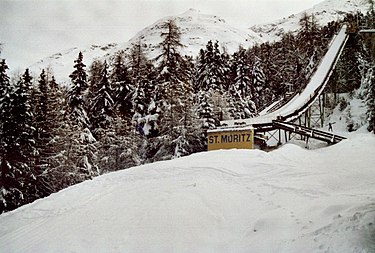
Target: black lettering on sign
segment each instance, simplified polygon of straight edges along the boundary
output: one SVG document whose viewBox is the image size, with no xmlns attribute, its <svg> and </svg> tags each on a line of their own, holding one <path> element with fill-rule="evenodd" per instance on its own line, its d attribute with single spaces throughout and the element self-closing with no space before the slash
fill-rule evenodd
<svg viewBox="0 0 375 253">
<path fill-rule="evenodd" d="M 208 139 L 209 144 L 213 144 L 214 142 L 214 136 L 209 136 L 209 141 Z"/>
<path fill-rule="evenodd" d="M 228 142 L 231 143 L 233 142 L 233 136 L 232 135 L 228 135 L 227 138 Z"/>
<path fill-rule="evenodd" d="M 233 136 L 233 142 L 240 142 L 239 138 L 239 134 L 238 136 L 237 134 Z"/>
<path fill-rule="evenodd" d="M 217 135 L 215 135 L 215 142 L 216 144 L 220 143 L 219 140 L 219 136 Z"/>
<path fill-rule="evenodd" d="M 246 135 L 247 134 L 242 133 L 244 134 L 241 134 L 241 138 L 242 136 L 241 141 L 241 142 L 245 142 L 246 138 L 245 139 Z"/>
<path fill-rule="evenodd" d="M 247 142 L 251 142 L 251 134 L 247 134 L 247 139 L 246 140 Z"/>
<path fill-rule="evenodd" d="M 222 135 L 221 138 L 221 143 L 227 143 L 228 141 L 228 136 L 226 135 Z"/>
</svg>

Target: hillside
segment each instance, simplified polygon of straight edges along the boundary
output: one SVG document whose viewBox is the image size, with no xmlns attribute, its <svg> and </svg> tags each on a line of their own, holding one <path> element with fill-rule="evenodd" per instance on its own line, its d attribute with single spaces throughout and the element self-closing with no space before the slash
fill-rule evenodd
<svg viewBox="0 0 375 253">
<path fill-rule="evenodd" d="M 346 1 L 340 0 L 326 0 L 321 3 L 316 5 L 312 8 L 300 13 L 292 15 L 276 21 L 269 23 L 256 25 L 250 28 L 249 30 L 259 36 L 264 42 L 268 41 L 272 41 L 279 40 L 284 33 L 289 32 L 296 33 L 300 27 L 299 22 L 302 16 L 305 12 L 309 15 L 314 15 L 315 19 L 319 25 L 324 26 L 329 22 L 338 20 L 343 18 L 346 14 L 360 12 L 365 13 L 370 9 L 370 5 L 368 0 L 350 0 Z"/>
<path fill-rule="evenodd" d="M 160 25 L 168 19 L 173 19 L 181 30 L 181 43 L 186 46 L 182 50 L 182 54 L 191 55 L 195 56 L 202 47 L 203 49 L 209 40 L 219 41 L 222 47 L 230 53 L 233 53 L 241 45 L 245 47 L 250 47 L 256 43 L 278 40 L 284 32 L 290 31 L 295 32 L 299 29 L 299 21 L 303 13 L 296 14 L 267 24 L 256 25 L 247 30 L 241 30 L 230 26 L 221 18 L 217 16 L 204 14 L 197 10 L 191 9 L 179 15 L 167 17 L 161 19 L 137 33 L 133 38 L 126 42 L 118 44 L 113 43 L 102 45 L 91 45 L 81 48 L 72 48 L 45 58 L 29 67 L 35 75 L 39 75 L 41 69 L 51 68 L 58 81 L 66 82 L 70 81 L 68 77 L 73 68 L 73 63 L 77 56 L 80 50 L 83 52 L 87 66 L 96 58 L 108 57 L 120 50 L 124 50 L 128 52 L 133 43 L 141 42 L 145 53 L 151 60 L 158 55 L 159 51 L 156 47 L 161 40 L 160 36 L 161 32 Z M 320 25 L 324 25 L 332 21 L 342 18 L 348 13 L 354 13 L 358 11 L 365 13 L 370 7 L 367 0 L 352 0 L 348 1 L 336 0 L 327 0 L 306 11 L 309 14 L 313 14 Z"/>
<path fill-rule="evenodd" d="M 31 252 L 181 252 L 289 252 L 352 252 L 370 253 L 375 251 L 375 172 L 373 168 L 375 157 L 367 153 L 375 148 L 375 138 L 372 134 L 358 132 L 350 135 L 348 140 L 331 147 L 315 150 L 306 150 L 289 143 L 277 151 L 269 153 L 257 150 L 231 150 L 202 153 L 166 162 L 160 162 L 104 175 L 77 185 L 0 216 L 0 252 Z"/>
<path fill-rule="evenodd" d="M 69 81 L 68 75 L 72 72 L 74 61 L 77 57 L 78 53 L 82 51 L 86 65 L 90 65 L 93 59 L 112 56 L 116 51 L 124 50 L 128 53 L 133 43 L 142 42 L 144 52 L 150 59 L 154 59 L 159 53 L 157 46 L 162 40 L 160 35 L 163 31 L 160 26 L 166 21 L 171 19 L 175 21 L 181 32 L 181 42 L 185 47 L 180 51 L 184 55 L 197 55 L 200 49 L 205 47 L 209 40 L 219 41 L 221 46 L 226 49 L 229 53 L 233 53 L 241 44 L 245 47 L 249 47 L 262 41 L 258 37 L 250 32 L 242 31 L 230 26 L 221 18 L 217 16 L 202 14 L 198 10 L 191 9 L 181 15 L 166 17 L 143 29 L 127 42 L 120 44 L 94 45 L 88 46 L 84 48 L 73 48 L 63 52 L 57 53 L 51 56 L 47 57 L 32 65 L 30 69 L 35 75 L 39 75 L 42 69 L 51 68 L 59 81 Z"/>
</svg>

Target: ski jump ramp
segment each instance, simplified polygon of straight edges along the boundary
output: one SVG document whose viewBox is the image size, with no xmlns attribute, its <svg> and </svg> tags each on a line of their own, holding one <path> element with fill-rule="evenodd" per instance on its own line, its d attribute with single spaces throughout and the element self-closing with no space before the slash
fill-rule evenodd
<svg viewBox="0 0 375 253">
<path fill-rule="evenodd" d="M 257 125 L 270 125 L 276 120 L 286 122 L 291 122 L 299 117 L 309 108 L 324 90 L 340 56 L 344 48 L 349 36 L 347 33 L 347 26 L 344 25 L 330 43 L 329 48 L 319 64 L 317 69 L 311 78 L 305 89 L 301 93 L 297 94 L 288 102 L 280 108 L 270 113 L 265 110 L 258 116 L 253 118 L 237 120 L 223 121 L 221 123 L 227 127 L 234 127 L 240 125 L 249 125 L 254 126 L 255 130 Z"/>
</svg>

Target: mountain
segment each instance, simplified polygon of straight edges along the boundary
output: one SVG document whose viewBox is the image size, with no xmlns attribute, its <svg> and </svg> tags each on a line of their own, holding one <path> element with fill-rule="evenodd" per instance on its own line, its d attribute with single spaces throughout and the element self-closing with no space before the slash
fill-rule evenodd
<svg viewBox="0 0 375 253">
<path fill-rule="evenodd" d="M 30 71 L 35 75 L 39 75 L 42 69 L 46 69 L 51 70 L 55 77 L 58 82 L 67 83 L 69 82 L 69 75 L 73 72 L 74 60 L 76 60 L 80 51 L 84 56 L 84 62 L 88 67 L 94 59 L 105 57 L 110 52 L 119 50 L 118 44 L 112 43 L 113 44 L 99 45 L 93 45 L 81 48 L 75 47 L 62 52 L 56 53 L 37 62 L 29 67 Z"/>
<path fill-rule="evenodd" d="M 314 15 L 315 18 L 319 25 L 323 26 L 332 21 L 335 21 L 343 18 L 346 14 L 359 12 L 366 13 L 371 7 L 369 0 L 326 0 L 316 5 L 312 8 L 300 13 L 292 15 L 276 21 L 270 23 L 258 25 L 253 26 L 249 29 L 251 33 L 259 36 L 264 42 L 269 41 L 273 41 L 281 39 L 282 34 L 286 32 L 290 32 L 294 33 L 298 31 L 299 27 L 299 21 L 305 12 L 310 15 Z"/>
<path fill-rule="evenodd" d="M 55 75 L 58 81 L 70 82 L 68 76 L 73 70 L 73 64 L 79 52 L 82 51 L 85 64 L 90 65 L 93 59 L 97 58 L 108 57 L 120 50 L 129 51 L 133 43 L 141 42 L 145 53 L 150 59 L 154 59 L 159 53 L 157 46 L 161 39 L 160 35 L 162 32 L 161 27 L 162 23 L 170 19 L 175 21 L 181 32 L 181 38 L 182 44 L 186 46 L 181 50 L 181 54 L 191 55 L 195 56 L 202 47 L 203 49 L 209 40 L 219 41 L 221 46 L 231 54 L 241 45 L 245 47 L 250 47 L 256 43 L 278 40 L 284 32 L 296 32 L 299 28 L 299 21 L 304 12 L 297 14 L 266 24 L 260 25 L 256 25 L 246 30 L 241 30 L 230 26 L 220 17 L 213 15 L 202 14 L 198 10 L 191 9 L 179 15 L 166 17 L 161 19 L 137 33 L 134 37 L 127 42 L 118 44 L 92 45 L 81 48 L 74 48 L 49 56 L 30 66 L 30 70 L 36 75 L 40 75 L 41 69 L 52 68 Z M 366 12 L 370 7 L 369 0 L 327 0 L 306 11 L 309 14 L 313 14 L 320 25 L 324 25 L 330 22 L 344 17 L 347 13 Z"/>
<path fill-rule="evenodd" d="M 247 31 L 242 31 L 230 26 L 220 17 L 213 15 L 201 14 L 198 10 L 191 9 L 180 15 L 166 17 L 143 29 L 127 42 L 121 44 L 93 45 L 83 48 L 74 48 L 45 58 L 30 67 L 31 71 L 38 76 L 42 69 L 48 67 L 52 69 L 58 81 L 69 81 L 68 75 L 73 71 L 73 64 L 79 52 L 82 51 L 84 58 L 84 62 L 88 65 L 96 58 L 108 57 L 118 51 L 121 50 L 129 51 L 133 43 L 141 42 L 145 53 L 150 59 L 154 59 L 159 53 L 157 46 L 162 40 L 160 34 L 164 31 L 160 28 L 164 22 L 171 19 L 175 21 L 181 32 L 181 42 L 185 47 L 180 50 L 183 55 L 197 55 L 200 49 L 205 47 L 209 40 L 219 41 L 221 46 L 231 54 L 241 45 L 248 47 L 261 42 L 260 38 L 251 32 Z"/>
</svg>

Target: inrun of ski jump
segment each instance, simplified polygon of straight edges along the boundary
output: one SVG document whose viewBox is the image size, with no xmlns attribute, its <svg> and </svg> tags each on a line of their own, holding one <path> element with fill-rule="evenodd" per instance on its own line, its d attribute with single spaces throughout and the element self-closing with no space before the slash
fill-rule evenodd
<svg viewBox="0 0 375 253">
<path fill-rule="evenodd" d="M 308 110 L 318 97 L 322 94 L 337 63 L 348 39 L 347 26 L 343 25 L 339 32 L 332 40 L 328 49 L 306 87 L 302 92 L 294 94 L 291 99 L 286 102 L 280 101 L 263 110 L 257 117 L 247 119 L 224 121 L 222 122 L 225 127 L 235 127 L 241 125 L 254 126 L 255 132 L 260 131 L 264 131 L 264 128 L 272 129 L 283 129 L 287 131 L 291 131 L 291 129 L 301 130 L 294 124 L 290 123 L 297 119 L 307 110 Z M 345 138 L 331 134 L 324 139 L 329 143 L 335 143 Z M 304 127 L 309 136 L 310 137 L 314 138 L 313 131 L 318 131 L 316 130 Z M 286 125 L 290 126 L 286 129 L 281 127 Z"/>
</svg>

